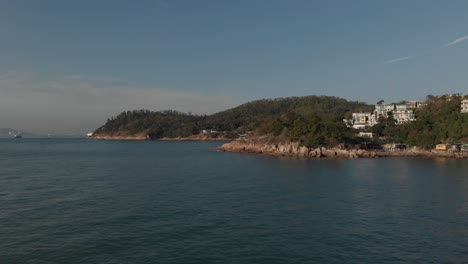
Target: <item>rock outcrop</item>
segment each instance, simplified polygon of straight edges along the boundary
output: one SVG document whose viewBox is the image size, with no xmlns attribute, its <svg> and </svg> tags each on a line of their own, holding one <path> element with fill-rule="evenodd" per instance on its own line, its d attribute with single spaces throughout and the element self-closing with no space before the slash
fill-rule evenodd
<svg viewBox="0 0 468 264">
<path fill-rule="evenodd" d="M 328 148 L 325 147 L 309 148 L 302 146 L 297 142 L 270 144 L 259 142 L 244 140 L 235 140 L 216 148 L 220 151 L 248 153 L 261 154 L 273 156 L 281 156 L 307 158 L 350 158 L 348 159 L 365 158 L 394 157 L 436 157 L 459 158 L 468 158 L 468 153 L 437 152 L 417 149 L 412 149 L 404 151 L 395 152 L 383 151 L 371 151 L 359 149 L 350 149 Z"/>
</svg>

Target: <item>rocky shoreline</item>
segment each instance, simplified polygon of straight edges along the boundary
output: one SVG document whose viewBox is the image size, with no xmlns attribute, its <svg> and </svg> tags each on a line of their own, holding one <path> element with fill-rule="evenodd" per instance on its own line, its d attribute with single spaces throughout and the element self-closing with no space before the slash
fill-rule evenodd
<svg viewBox="0 0 468 264">
<path fill-rule="evenodd" d="M 215 149 L 219 151 L 244 153 L 268 155 L 269 156 L 295 157 L 302 158 L 347 158 L 351 159 L 360 158 L 400 157 L 433 157 L 456 158 L 468 158 L 468 153 L 438 152 L 423 150 L 415 148 L 402 151 L 382 151 L 380 150 L 374 151 L 358 149 L 346 149 L 319 147 L 320 148 L 309 148 L 302 146 L 297 142 L 272 144 L 264 143 L 250 142 L 246 140 L 235 140 L 225 144 Z"/>
<path fill-rule="evenodd" d="M 234 140 L 222 137 L 214 138 L 198 135 L 188 137 L 168 138 L 168 137 L 157 139 L 161 141 L 230 141 L 214 149 L 218 151 L 257 154 L 272 156 L 283 157 L 314 158 L 344 158 L 342 159 L 393 157 L 436 157 L 451 158 L 468 159 L 468 153 L 444 152 L 429 151 L 416 148 L 400 151 L 371 150 L 353 149 L 347 149 L 320 147 L 316 148 L 309 148 L 302 146 L 297 142 L 281 143 L 266 143 L 255 140 L 248 140 L 243 138 Z M 93 135 L 90 139 L 105 140 L 151 140 L 144 134 L 139 134 L 130 136 L 118 135 Z"/>
</svg>

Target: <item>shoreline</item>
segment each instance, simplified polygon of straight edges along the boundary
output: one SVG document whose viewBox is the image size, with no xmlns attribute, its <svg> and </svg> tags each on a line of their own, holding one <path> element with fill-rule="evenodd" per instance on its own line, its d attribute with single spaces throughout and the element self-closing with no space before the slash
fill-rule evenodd
<svg viewBox="0 0 468 264">
<path fill-rule="evenodd" d="M 123 140 L 142 141 L 146 140 L 151 141 L 231 141 L 234 139 L 230 139 L 222 137 L 214 138 L 203 136 L 197 135 L 186 137 L 181 137 L 173 138 L 165 137 L 156 139 L 152 139 L 148 138 L 146 134 L 145 135 L 123 136 L 98 135 L 94 136 L 88 137 L 88 139 L 101 140 Z"/>
<path fill-rule="evenodd" d="M 412 149 L 401 151 L 387 151 L 383 150 L 373 151 L 358 149 L 346 149 L 319 147 L 317 148 L 308 148 L 304 146 L 300 146 L 298 142 L 287 143 L 269 144 L 236 140 L 215 148 L 216 152 L 217 151 L 252 154 L 256 154 L 268 156 L 279 157 L 312 158 L 312 159 L 325 158 L 351 159 L 362 158 L 374 158 L 397 157 L 419 157 L 442 158 L 468 159 L 468 153 L 455 152 L 438 152 L 426 150 Z"/>
<path fill-rule="evenodd" d="M 228 142 L 212 149 L 218 151 L 237 153 L 254 154 L 276 157 L 285 157 L 308 158 L 314 159 L 323 158 L 353 159 L 360 158 L 374 158 L 397 157 L 418 157 L 443 158 L 468 159 L 468 153 L 455 152 L 438 152 L 430 150 L 423 150 L 415 148 L 401 151 L 395 151 L 377 150 L 377 151 L 357 149 L 345 149 L 321 147 L 315 148 L 309 148 L 302 146 L 297 142 L 269 144 L 241 139 L 213 138 L 200 135 L 186 137 L 170 138 L 166 137 L 157 139 L 150 139 L 145 135 L 123 136 L 111 136 L 107 135 L 103 136 L 102 135 L 89 137 L 89 139 L 98 140 L 115 140 L 142 141 L 146 140 L 163 141 L 211 141 Z"/>
<path fill-rule="evenodd" d="M 136 141 L 141 140 L 147 140 L 146 136 L 90 136 L 92 137 L 87 137 L 88 139 L 99 140 L 132 140 Z"/>
</svg>

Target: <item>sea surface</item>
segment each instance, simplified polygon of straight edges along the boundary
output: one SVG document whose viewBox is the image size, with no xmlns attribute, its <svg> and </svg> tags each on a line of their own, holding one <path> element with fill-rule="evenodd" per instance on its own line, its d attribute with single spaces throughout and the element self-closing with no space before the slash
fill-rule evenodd
<svg viewBox="0 0 468 264">
<path fill-rule="evenodd" d="M 24 139 L 0 139 L 0 263 L 68 263 L 104 264 L 117 263 L 412 263 L 468 263 L 468 160 L 417 158 L 397 158 L 341 160 L 307 160 L 218 152 L 212 150 L 219 142 L 105 141 L 81 139 Z"/>
</svg>

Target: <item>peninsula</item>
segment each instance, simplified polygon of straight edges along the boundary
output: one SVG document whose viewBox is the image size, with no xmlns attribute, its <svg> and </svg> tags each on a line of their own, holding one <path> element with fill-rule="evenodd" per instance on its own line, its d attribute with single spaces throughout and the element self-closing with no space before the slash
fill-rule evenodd
<svg viewBox="0 0 468 264">
<path fill-rule="evenodd" d="M 211 115 L 194 115 L 171 110 L 154 112 L 147 110 L 139 110 L 127 111 L 108 119 L 104 125 L 92 133 L 91 138 L 98 139 L 139 140 L 228 140 L 233 141 L 218 148 L 219 150 L 241 152 L 310 157 L 352 157 L 417 156 L 436 156 L 465 157 L 468 149 L 468 96 L 459 94 L 434 96 L 429 94 L 424 102 L 406 101 L 394 103 L 386 103 L 382 100 L 373 105 L 327 96 L 310 96 L 257 100 Z"/>
</svg>

